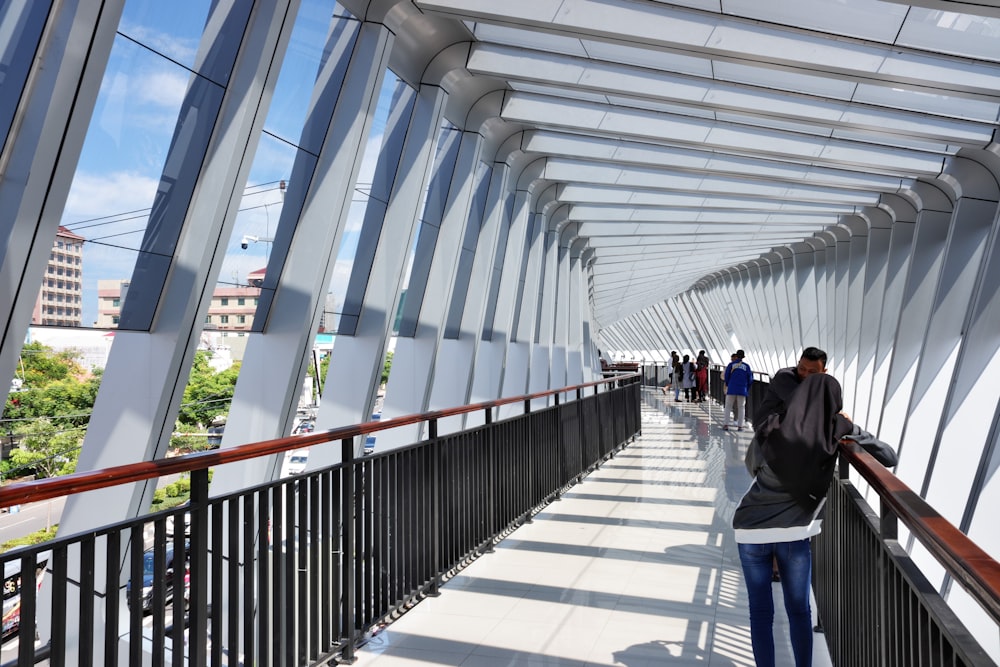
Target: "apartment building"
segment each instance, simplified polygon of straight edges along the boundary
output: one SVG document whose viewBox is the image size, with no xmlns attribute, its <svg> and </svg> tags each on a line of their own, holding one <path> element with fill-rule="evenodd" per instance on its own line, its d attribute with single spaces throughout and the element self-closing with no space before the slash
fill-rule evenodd
<svg viewBox="0 0 1000 667">
<path fill-rule="evenodd" d="M 82 323 L 82 258 L 84 238 L 72 232 L 65 227 L 60 226 L 53 244 L 46 270 L 33 312 L 31 324 L 70 327 L 79 327 Z"/>
<path fill-rule="evenodd" d="M 259 300 L 260 288 L 264 274 L 264 269 L 260 269 L 249 274 L 246 286 L 220 285 L 215 289 L 205 320 L 205 330 L 211 330 L 229 332 L 248 332 L 252 326 L 254 314 Z M 124 280 L 98 280 L 98 317 L 96 326 L 100 328 L 117 328 L 122 306 L 127 296 L 129 282 Z"/>
</svg>

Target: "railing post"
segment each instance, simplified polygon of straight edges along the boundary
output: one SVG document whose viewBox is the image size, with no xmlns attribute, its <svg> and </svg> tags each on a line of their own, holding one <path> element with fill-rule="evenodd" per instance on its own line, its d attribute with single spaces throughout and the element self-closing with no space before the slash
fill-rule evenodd
<svg viewBox="0 0 1000 667">
<path fill-rule="evenodd" d="M 533 462 L 534 460 L 534 433 L 532 427 L 531 420 L 528 416 L 531 412 L 531 399 L 524 399 L 524 411 L 526 426 L 526 430 L 528 435 L 527 454 L 525 463 L 526 473 L 526 478 L 528 481 L 528 497 L 533 501 L 535 479 L 533 474 L 534 470 Z M 532 506 L 526 510 L 524 523 L 533 523 Z"/>
<path fill-rule="evenodd" d="M 354 438 L 343 438 L 342 442 L 342 507 L 342 536 L 343 588 L 341 601 L 345 632 L 344 644 L 339 663 L 352 664 L 358 660 L 355 654 L 356 636 L 355 627 L 356 623 L 355 604 L 356 597 L 355 582 L 355 564 L 356 532 L 355 519 L 357 508 L 355 489 Z"/>
<path fill-rule="evenodd" d="M 496 502 L 495 502 L 497 483 L 496 477 L 499 466 L 495 465 L 496 459 L 497 428 L 493 425 L 492 408 L 487 407 L 485 414 L 487 448 L 491 472 L 487 477 L 489 487 L 487 497 L 487 516 L 489 520 L 488 532 L 495 535 L 498 531 L 497 527 L 499 523 L 496 516 Z M 491 553 L 495 551 L 493 538 L 491 538 L 484 553 Z"/>
<path fill-rule="evenodd" d="M 191 519 L 191 561 L 190 586 L 191 596 L 189 616 L 189 647 L 190 664 L 202 666 L 207 664 L 207 644 L 208 622 L 207 614 L 208 596 L 209 507 L 208 502 L 209 476 L 207 467 L 191 471 L 190 515 Z M 183 524 L 184 519 L 182 515 L 174 519 Z M 174 576 L 184 578 L 183 567 L 182 571 Z M 212 628 L 215 632 L 221 634 L 218 628 Z M 220 600 L 214 604 L 221 604 Z"/>
<path fill-rule="evenodd" d="M 556 415 L 557 428 L 556 435 L 556 454 L 557 474 L 559 482 L 554 497 L 557 500 L 561 500 L 563 486 L 568 481 L 564 475 L 564 465 L 566 458 L 564 455 L 564 450 L 562 417 L 560 407 L 560 394 L 554 394 L 554 400 Z"/>
<path fill-rule="evenodd" d="M 432 549 L 431 554 L 433 575 L 428 595 L 430 597 L 436 597 L 440 595 L 439 589 L 441 578 L 441 525 L 442 521 L 441 510 L 441 498 L 443 493 L 441 469 L 442 461 L 440 442 L 438 438 L 438 419 L 431 419 L 428 423 L 429 446 L 431 447 L 431 456 L 432 498 L 431 517 Z"/>
</svg>

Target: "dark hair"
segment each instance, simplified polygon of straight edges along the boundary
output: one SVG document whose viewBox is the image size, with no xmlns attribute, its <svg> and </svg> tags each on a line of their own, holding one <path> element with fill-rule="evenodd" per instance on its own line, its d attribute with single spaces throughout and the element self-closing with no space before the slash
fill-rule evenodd
<svg viewBox="0 0 1000 667">
<path fill-rule="evenodd" d="M 827 355 L 825 351 L 815 347 L 807 347 L 802 351 L 801 357 L 813 361 L 818 361 L 822 363 L 824 367 L 826 367 L 827 359 Z"/>
</svg>

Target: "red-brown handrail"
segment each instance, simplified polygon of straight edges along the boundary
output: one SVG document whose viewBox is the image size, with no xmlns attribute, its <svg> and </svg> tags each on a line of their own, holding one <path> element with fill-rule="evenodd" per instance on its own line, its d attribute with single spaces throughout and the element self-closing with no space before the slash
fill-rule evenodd
<svg viewBox="0 0 1000 667">
<path fill-rule="evenodd" d="M 57 477 L 0 486 L 0 508 L 22 503 L 33 502 L 174 474 L 178 474 L 345 439 L 393 428 L 551 396 L 639 377 L 638 372 L 537 393 L 505 398 L 435 411 L 401 416 L 381 421 L 374 421 L 307 434 L 302 434 L 180 456 L 74 473 Z"/>
<path fill-rule="evenodd" d="M 881 500 L 905 524 L 927 549 L 985 610 L 995 622 L 1000 623 L 1000 564 L 991 557 L 951 523 L 930 506 L 926 501 L 855 443 L 841 442 L 840 450 L 851 464 L 880 496 Z"/>
</svg>

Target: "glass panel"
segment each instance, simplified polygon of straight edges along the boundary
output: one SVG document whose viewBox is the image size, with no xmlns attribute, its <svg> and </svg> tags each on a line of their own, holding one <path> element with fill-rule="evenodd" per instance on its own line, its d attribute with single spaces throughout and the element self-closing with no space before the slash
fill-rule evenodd
<svg viewBox="0 0 1000 667">
<path fill-rule="evenodd" d="M 393 72 L 387 70 L 379 96 L 369 138 L 353 194 L 324 305 L 319 332 L 336 332 L 338 327 L 361 233 L 374 179 L 384 175 L 376 174 L 378 158 L 399 79 Z M 410 97 L 400 97 L 401 103 L 409 103 Z"/>
<path fill-rule="evenodd" d="M 782 70 L 721 61 L 712 61 L 715 78 L 719 80 L 750 84 L 775 89 L 821 96 L 836 99 L 851 99 L 856 85 L 853 81 L 828 77 L 816 76 Z"/>
<path fill-rule="evenodd" d="M 896 44 L 985 60 L 1000 61 L 1000 53 L 997 46 L 1000 35 L 1000 18 L 928 9 L 920 7 L 911 7 L 897 39 Z"/>
<path fill-rule="evenodd" d="M 4 147 L 32 62 L 34 61 L 39 41 L 51 3 L 37 0 L 19 0 L 0 7 L 0 90 L 4 91 L 0 99 L 0 149 Z"/>
<path fill-rule="evenodd" d="M 217 330 L 251 331 L 276 228 L 281 215 L 284 199 L 296 153 L 295 148 L 264 133 L 260 141 L 226 251 L 217 285 L 209 310 L 214 326 Z M 222 323 L 214 315 L 229 315 L 228 322 Z M 245 316 L 245 321 L 239 322 L 239 315 Z"/>
<path fill-rule="evenodd" d="M 907 90 L 899 87 L 881 86 L 869 84 L 859 84 L 854 97 L 855 101 L 896 108 L 922 112 L 950 117 L 989 122 L 996 122 L 1000 116 L 1000 104 L 995 102 L 916 90 Z"/>
<path fill-rule="evenodd" d="M 876 72 L 889 52 L 885 48 L 845 42 L 819 36 L 807 35 L 768 27 L 731 22 L 718 25 L 706 46 L 736 54 L 786 62 L 793 56 L 795 61 L 804 65 L 826 68 L 835 62 L 839 70 L 853 70 L 863 72 Z"/>
<path fill-rule="evenodd" d="M 898 33 L 900 25 L 910 8 L 906 5 L 866 0 L 838 0 L 834 3 L 827 0 L 770 0 L 763 2 L 756 0 L 722 0 L 723 12 L 727 14 L 859 38 L 888 43 L 892 43 Z"/>
<path fill-rule="evenodd" d="M 726 112 L 718 112 L 717 119 L 721 122 L 752 126 L 808 135 L 827 136 L 830 132 L 830 126 L 822 123 L 810 124 L 786 121 L 768 117 Z"/>
<path fill-rule="evenodd" d="M 945 142 L 936 142 L 892 134 L 886 132 L 845 129 L 836 129 L 831 136 L 835 138 L 861 142 L 871 144 L 875 143 L 889 147 L 893 147 L 945 154 L 951 154 L 957 151 L 959 147 Z"/>
<path fill-rule="evenodd" d="M 209 16 L 209 11 L 212 5 L 201 0 L 178 0 L 167 3 L 160 0 L 129 0 L 125 4 L 118 32 L 186 68 L 192 70 L 196 68 L 199 44 Z"/>
<path fill-rule="evenodd" d="M 531 93 L 538 95 L 563 97 L 571 99 L 602 103 L 607 103 L 607 97 L 599 93 L 592 93 L 575 89 L 544 84 L 540 84 L 514 81 L 509 81 L 511 89 L 522 92 Z"/>
<path fill-rule="evenodd" d="M 945 89 L 975 89 L 984 94 L 993 96 L 1000 87 L 1000 69 L 993 65 L 937 58 L 917 53 L 894 53 L 886 53 L 884 61 L 877 71 L 881 74 L 914 80 L 927 87 L 938 85 Z"/>
<path fill-rule="evenodd" d="M 607 101 L 614 105 L 646 110 L 707 120 L 715 119 L 715 114 L 713 110 L 708 108 L 699 108 L 695 106 L 686 106 L 678 104 L 663 103 L 633 98 L 625 98 L 618 96 L 608 96 Z"/>
<path fill-rule="evenodd" d="M 115 316 L 103 311 L 105 296 L 99 296 L 100 281 L 129 281 L 146 227 L 172 137 L 175 121 L 188 85 L 189 72 L 127 39 L 117 36 L 61 222 L 70 231 L 84 238 L 83 267 L 83 324 L 108 327 Z"/>
<path fill-rule="evenodd" d="M 559 53 L 587 57 L 588 52 L 581 44 L 580 39 L 536 31 L 493 25 L 486 23 L 476 23 L 473 31 L 477 39 L 484 42 L 493 42 L 535 49 L 553 53 Z"/>
<path fill-rule="evenodd" d="M 324 51 L 332 25 L 337 29 L 346 24 L 347 19 L 341 18 L 333 23 L 334 2 L 330 0 L 305 0 L 298 13 L 265 124 L 265 130 L 298 145 L 310 106 L 317 75 L 323 62 Z M 307 147 L 314 151 L 316 147 Z"/>
<path fill-rule="evenodd" d="M 706 57 L 685 55 L 647 48 L 629 46 L 607 42 L 584 40 L 583 45 L 586 50 L 584 54 L 596 59 L 651 68 L 658 70 L 694 75 L 706 78 L 712 78 L 712 61 Z"/>
</svg>

